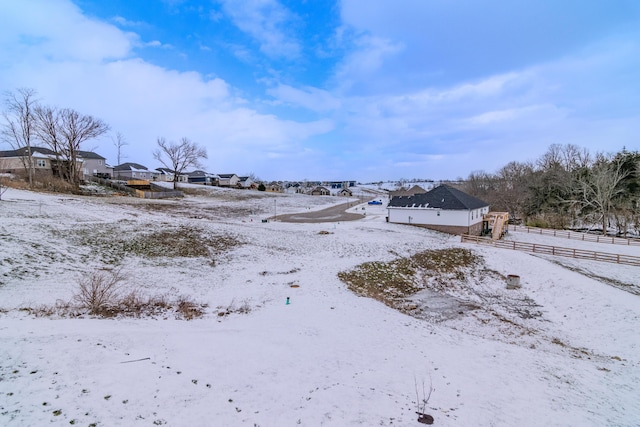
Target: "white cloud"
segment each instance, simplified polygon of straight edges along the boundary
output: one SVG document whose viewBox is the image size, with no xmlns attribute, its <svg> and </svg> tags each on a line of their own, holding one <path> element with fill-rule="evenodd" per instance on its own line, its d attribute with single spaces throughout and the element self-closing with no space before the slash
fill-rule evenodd
<svg viewBox="0 0 640 427">
<path fill-rule="evenodd" d="M 347 90 L 357 82 L 362 82 L 371 77 L 374 72 L 378 71 L 381 66 L 395 55 L 404 49 L 402 43 L 394 42 L 390 40 L 368 35 L 361 35 L 355 39 L 355 48 L 344 59 L 337 67 L 334 79 L 334 83 L 343 90 Z"/>
<path fill-rule="evenodd" d="M 19 2 L 0 2 L 0 15 L 4 17 L 2 35 L 0 44 L 6 61 L 12 58 L 40 57 L 46 54 L 53 61 L 65 60 L 98 61 L 105 59 L 121 58 L 129 55 L 136 37 L 131 33 L 123 32 L 112 25 L 83 16 L 75 5 L 67 1 L 58 0 L 54 1 L 34 0 L 26 4 Z"/>
<path fill-rule="evenodd" d="M 301 89 L 295 88 L 291 86 L 282 84 L 278 84 L 276 87 L 268 89 L 267 93 L 277 99 L 278 101 L 290 104 L 318 112 L 330 111 L 339 109 L 342 105 L 340 99 L 335 96 L 328 91 L 311 87 L 305 87 Z"/>
<path fill-rule="evenodd" d="M 147 26 L 147 24 L 141 21 L 134 21 L 128 20 L 125 18 L 121 16 L 116 16 L 111 19 L 111 20 L 117 24 L 124 27 L 133 27 L 138 28 Z"/>
<path fill-rule="evenodd" d="M 275 0 L 247 0 L 243 1 L 227 0 L 221 0 L 224 12 L 229 15 L 236 26 L 256 40 L 260 45 L 260 49 L 266 56 L 275 57 L 295 58 L 300 55 L 301 47 L 290 29 L 297 19 L 295 15 Z"/>
<path fill-rule="evenodd" d="M 210 160 L 204 165 L 213 171 L 228 170 L 245 170 L 244 164 L 260 165 L 264 161 L 264 152 L 279 153 L 284 159 L 304 150 L 298 146 L 308 138 L 331 131 L 331 121 L 296 122 L 261 113 L 249 107 L 247 101 L 236 97 L 232 88 L 221 78 L 207 79 L 197 72 L 180 72 L 153 65 L 133 56 L 133 48 L 138 42 L 137 36 L 123 32 L 114 26 L 87 18 L 68 1 L 42 1 L 34 14 L 31 7 L 0 6 L 0 14 L 15 24 L 10 29 L 2 28 L 2 33 L 9 36 L 11 43 L 0 43 L 0 90 L 9 90 L 19 87 L 35 87 L 44 103 L 72 108 L 101 118 L 111 125 L 113 131 L 121 132 L 129 142 L 125 154 L 128 160 L 156 167 L 151 154 L 159 135 L 173 140 L 186 136 L 208 148 Z M 87 150 L 99 145 L 97 150 L 113 163 L 115 150 L 108 138 L 88 143 Z M 161 42 L 151 41 L 150 46 L 163 46 Z"/>
</svg>

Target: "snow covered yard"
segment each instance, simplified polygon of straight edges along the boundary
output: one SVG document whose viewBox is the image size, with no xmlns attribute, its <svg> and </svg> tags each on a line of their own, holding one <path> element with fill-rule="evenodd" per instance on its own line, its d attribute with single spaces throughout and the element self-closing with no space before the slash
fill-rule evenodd
<svg viewBox="0 0 640 427">
<path fill-rule="evenodd" d="M 359 221 L 317 224 L 265 223 L 261 219 L 280 214 L 314 210 L 344 201 L 337 198 L 271 194 L 207 188 L 182 200 L 147 201 L 125 197 L 76 197 L 8 190 L 0 204 L 0 425 L 65 425 L 278 426 L 417 425 L 416 382 L 420 400 L 423 382 L 434 389 L 426 408 L 439 426 L 637 426 L 640 419 L 640 297 L 613 287 L 599 276 L 637 285 L 639 268 L 545 258 L 519 252 L 459 243 L 459 238 L 409 226 L 385 223 L 385 206 L 357 205 L 349 210 L 367 214 Z M 373 299 L 355 296 L 337 276 L 365 262 L 388 262 L 423 251 L 462 247 L 483 258 L 487 274 L 448 290 L 448 295 L 481 306 L 441 320 L 426 320 L 404 314 Z M 24 310 L 71 300 L 79 279 L 99 270 L 119 267 L 127 277 L 124 286 L 152 295 L 187 296 L 209 307 L 203 318 L 178 321 L 170 311 L 153 318 L 38 317 Z M 178 258 L 164 239 L 177 233 L 195 235 Z M 501 275 L 519 274 L 523 288 L 507 291 Z M 512 309 L 517 301 L 532 301 L 529 317 Z M 433 293 L 422 299 L 427 309 L 438 309 Z M 548 236 L 535 236 L 541 243 L 568 246 Z M 610 252 L 610 245 L 599 245 L 597 251 Z M 639 256 L 640 247 L 623 249 Z M 189 250 L 205 247 L 206 256 Z"/>
</svg>

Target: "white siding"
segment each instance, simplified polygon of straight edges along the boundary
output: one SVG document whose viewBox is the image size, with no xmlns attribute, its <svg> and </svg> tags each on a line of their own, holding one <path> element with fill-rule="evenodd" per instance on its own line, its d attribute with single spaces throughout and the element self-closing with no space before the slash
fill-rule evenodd
<svg viewBox="0 0 640 427">
<path fill-rule="evenodd" d="M 448 210 L 424 208 L 389 207 L 388 212 L 389 222 L 426 225 L 458 226 L 462 226 L 466 227 L 478 223 L 482 221 L 481 209 L 474 210 L 473 219 L 471 219 L 472 211 L 466 210 Z"/>
</svg>

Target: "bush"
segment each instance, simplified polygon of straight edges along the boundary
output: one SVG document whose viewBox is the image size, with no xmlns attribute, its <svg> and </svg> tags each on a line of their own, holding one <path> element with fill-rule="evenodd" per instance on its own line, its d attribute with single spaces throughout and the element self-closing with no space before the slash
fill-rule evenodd
<svg viewBox="0 0 640 427">
<path fill-rule="evenodd" d="M 264 184 L 262 183 L 261 182 L 258 186 L 258 191 L 266 191 L 266 188 Z"/>
<path fill-rule="evenodd" d="M 118 284 L 125 279 L 119 269 L 113 272 L 97 271 L 92 273 L 87 277 L 81 278 L 78 282 L 78 291 L 72 298 L 83 308 L 88 309 L 90 314 L 102 314 L 110 308 L 120 305 Z"/>
</svg>

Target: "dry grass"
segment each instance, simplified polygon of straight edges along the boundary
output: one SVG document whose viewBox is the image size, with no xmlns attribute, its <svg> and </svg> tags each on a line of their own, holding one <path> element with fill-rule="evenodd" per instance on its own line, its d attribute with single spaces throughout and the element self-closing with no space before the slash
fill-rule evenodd
<svg viewBox="0 0 640 427">
<path fill-rule="evenodd" d="M 406 298 L 425 288 L 429 281 L 425 278 L 436 277 L 447 277 L 446 283 L 450 283 L 451 279 L 464 280 L 468 270 L 483 265 L 483 260 L 467 249 L 452 248 L 450 249 L 430 250 L 418 253 L 408 258 L 402 258 L 389 262 L 369 262 L 359 265 L 353 270 L 346 272 L 341 272 L 337 275 L 356 294 L 373 298 L 398 309 L 398 304 Z"/>
<path fill-rule="evenodd" d="M 94 256 L 98 256 L 107 263 L 117 265 L 127 256 L 137 256 L 145 258 L 157 258 L 161 257 L 174 258 L 178 257 L 195 258 L 201 257 L 212 258 L 244 243 L 235 235 L 220 233 L 216 234 L 193 226 L 169 226 L 159 229 L 146 230 L 140 225 L 135 224 L 128 228 L 126 224 L 121 224 L 93 225 L 89 227 L 76 229 L 72 232 L 71 239 L 77 245 L 90 248 Z"/>
<path fill-rule="evenodd" d="M 20 309 L 38 317 L 76 317 L 86 315 L 104 318 L 129 317 L 161 317 L 165 318 L 172 315 L 177 319 L 190 320 L 204 316 L 208 305 L 199 303 L 186 296 L 179 296 L 173 299 L 165 295 L 146 296 L 138 289 L 124 291 L 121 285 L 127 278 L 118 269 L 117 271 L 98 271 L 78 280 L 78 285 L 71 302 L 57 301 L 55 305 L 43 305 L 35 307 L 25 307 Z"/>
</svg>

